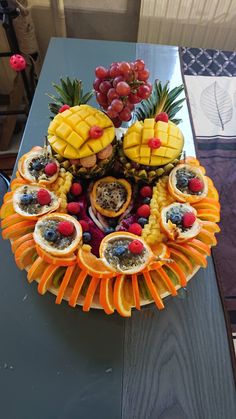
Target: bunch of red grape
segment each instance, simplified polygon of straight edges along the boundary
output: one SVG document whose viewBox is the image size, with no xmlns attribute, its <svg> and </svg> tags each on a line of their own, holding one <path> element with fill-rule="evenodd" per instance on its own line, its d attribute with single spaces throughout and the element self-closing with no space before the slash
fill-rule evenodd
<svg viewBox="0 0 236 419">
<path fill-rule="evenodd" d="M 93 84 L 96 94 L 96 99 L 99 104 L 106 112 L 108 116 L 112 119 L 115 126 L 119 127 L 123 121 L 128 122 L 131 118 L 135 104 L 139 103 L 140 101 L 149 97 L 152 91 L 152 85 L 148 82 L 149 72 L 143 60 L 137 59 L 134 63 L 122 62 L 113 62 L 108 69 L 102 66 L 96 67 L 95 72 L 96 78 Z"/>
</svg>

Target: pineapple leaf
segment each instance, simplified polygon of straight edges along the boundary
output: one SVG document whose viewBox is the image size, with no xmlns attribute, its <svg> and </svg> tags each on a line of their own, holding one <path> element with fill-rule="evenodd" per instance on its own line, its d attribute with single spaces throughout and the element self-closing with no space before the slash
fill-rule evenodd
<svg viewBox="0 0 236 419">
<path fill-rule="evenodd" d="M 182 103 L 184 102 L 185 98 L 183 98 L 176 100 L 180 94 L 184 91 L 184 86 L 182 85 L 176 87 L 170 90 L 168 82 L 163 85 L 159 80 L 155 80 L 153 87 L 152 95 L 146 100 L 142 100 L 136 108 L 133 116 L 133 120 L 142 120 L 146 118 L 150 118 L 154 117 L 161 112 L 166 112 L 172 122 L 175 115 L 182 107 Z M 177 122 L 181 120 L 176 119 Z"/>
<path fill-rule="evenodd" d="M 69 104 L 67 105 L 71 106 L 71 100 L 69 96 L 60 86 L 53 83 L 53 86 L 57 92 L 60 96 L 61 100 L 63 100 L 64 104 Z"/>
<path fill-rule="evenodd" d="M 84 104 L 86 103 L 92 98 L 94 94 L 94 90 L 93 90 L 89 92 L 88 92 L 82 97 L 80 101 L 82 103 L 80 104 Z"/>
</svg>

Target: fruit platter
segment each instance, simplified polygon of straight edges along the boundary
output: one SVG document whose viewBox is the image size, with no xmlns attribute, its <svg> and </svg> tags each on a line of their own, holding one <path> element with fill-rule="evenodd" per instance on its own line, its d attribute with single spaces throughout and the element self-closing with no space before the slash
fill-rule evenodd
<svg viewBox="0 0 236 419">
<path fill-rule="evenodd" d="M 182 85 L 171 90 L 168 83 L 164 84 L 157 80 L 151 85 L 148 80 L 149 72 L 143 60 L 139 59 L 132 63 L 125 62 L 113 63 L 107 68 L 100 66 L 95 69 L 95 78 L 92 90 L 84 94 L 82 80 L 66 78 L 54 85 L 56 95 L 50 94 L 48 130 L 44 139 L 39 139 L 38 144 L 19 158 L 15 177 L 12 181 L 1 208 L 1 225 L 3 239 L 10 240 L 15 262 L 18 268 L 26 271 L 29 284 L 35 282 L 40 295 L 50 292 L 55 295 L 55 303 L 60 305 L 64 299 L 73 308 L 82 306 L 83 311 L 88 312 L 91 308 L 102 309 L 109 315 L 116 312 L 125 317 L 130 317 L 133 310 L 154 302 L 159 310 L 164 309 L 164 298 L 170 295 L 176 296 L 180 288 L 185 287 L 200 267 L 206 268 L 212 246 L 217 245 L 215 234 L 219 232 L 220 206 L 217 190 L 201 164 L 195 157 L 186 156 L 184 149 L 184 136 L 177 124 L 181 121 L 175 117 L 184 102 Z M 97 103 L 96 108 L 87 103 L 95 96 Z"/>
</svg>

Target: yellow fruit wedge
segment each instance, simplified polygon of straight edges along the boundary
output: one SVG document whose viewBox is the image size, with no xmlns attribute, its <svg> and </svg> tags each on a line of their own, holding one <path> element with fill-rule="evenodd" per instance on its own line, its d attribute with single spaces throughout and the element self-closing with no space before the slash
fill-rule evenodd
<svg viewBox="0 0 236 419">
<path fill-rule="evenodd" d="M 217 243 L 217 241 L 215 237 L 213 232 L 210 232 L 206 229 L 202 229 L 197 237 L 199 240 L 207 245 L 211 246 L 215 246 Z"/>
<path fill-rule="evenodd" d="M 189 257 L 194 261 L 196 265 L 199 265 L 203 267 L 206 267 L 207 265 L 206 257 L 199 252 L 188 244 L 178 244 L 173 242 L 168 242 L 168 246 L 171 248 L 173 248 L 183 253 L 188 257 Z"/>
<path fill-rule="evenodd" d="M 169 291 L 170 292 L 172 296 L 176 296 L 177 294 L 176 288 L 166 272 L 165 272 L 163 268 L 161 268 L 156 271 L 151 271 L 149 272 L 152 280 L 158 287 L 158 282 L 161 281 L 164 283 L 165 289 Z"/>
<path fill-rule="evenodd" d="M 203 229 L 208 231 L 212 233 L 219 233 L 220 231 L 220 227 L 214 222 L 202 220 L 201 222 Z"/>
<path fill-rule="evenodd" d="M 189 245 L 197 250 L 201 253 L 202 253 L 207 256 L 210 256 L 211 252 L 211 250 L 208 244 L 207 244 L 202 241 L 201 240 L 199 236 L 197 238 L 193 239 L 187 243 L 189 244 Z"/>
<path fill-rule="evenodd" d="M 12 199 L 13 195 L 13 192 L 11 191 L 9 192 L 7 192 L 4 196 L 3 201 L 4 203 Z"/>
<path fill-rule="evenodd" d="M 201 219 L 202 220 L 217 222 L 221 221 L 220 220 L 220 216 L 219 211 L 211 209 L 200 209 L 198 210 L 197 211 L 197 217 Z"/>
<path fill-rule="evenodd" d="M 170 258 L 174 260 L 177 263 L 184 267 L 184 269 L 186 272 L 186 274 L 188 274 L 192 273 L 193 269 L 193 266 L 190 261 L 188 257 L 183 253 L 176 249 L 172 248 L 171 250 L 170 248 Z"/>
</svg>

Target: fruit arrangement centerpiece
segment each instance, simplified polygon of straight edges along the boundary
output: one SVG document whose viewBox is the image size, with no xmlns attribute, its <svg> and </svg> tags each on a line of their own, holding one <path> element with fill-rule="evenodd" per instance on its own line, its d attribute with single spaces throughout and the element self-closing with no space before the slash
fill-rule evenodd
<svg viewBox="0 0 236 419">
<path fill-rule="evenodd" d="M 219 232 L 220 205 L 217 191 L 197 159 L 183 155 L 184 138 L 175 117 L 184 99 L 179 97 L 183 89 L 183 85 L 170 90 L 168 84 L 163 85 L 157 80 L 153 86 L 148 82 L 149 73 L 143 61 L 139 59 L 132 63 L 112 63 L 109 68 L 97 67 L 95 71 L 94 91 L 84 94 L 81 80 L 61 79 L 60 85 L 54 85 L 58 96 L 49 95 L 53 101 L 48 105 L 52 115 L 45 145 L 35 147 L 19 159 L 16 176 L 11 183 L 10 191 L 6 193 L 1 210 L 2 237 L 10 240 L 17 267 L 27 270 L 28 282 L 38 282 L 38 292 L 43 295 L 48 291 L 56 295 L 56 305 L 66 299 L 71 307 L 82 306 L 85 312 L 93 308 L 102 308 L 107 315 L 116 312 L 125 317 L 131 316 L 132 308 L 140 310 L 141 306 L 154 302 L 159 310 L 164 308 L 163 298 L 169 295 L 176 296 L 179 288 L 186 286 L 188 281 L 200 267 L 206 267 L 211 247 L 216 245 L 215 233 Z M 99 108 L 92 107 L 88 103 L 95 92 Z"/>
</svg>

